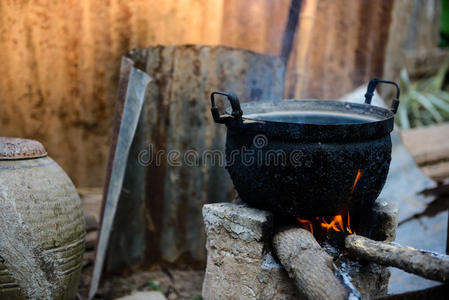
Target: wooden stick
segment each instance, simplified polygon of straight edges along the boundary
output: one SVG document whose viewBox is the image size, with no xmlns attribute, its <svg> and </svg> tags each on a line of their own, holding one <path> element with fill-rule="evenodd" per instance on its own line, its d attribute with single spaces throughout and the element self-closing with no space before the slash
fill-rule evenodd
<svg viewBox="0 0 449 300">
<path fill-rule="evenodd" d="M 273 239 L 273 245 L 280 261 L 290 276 L 295 282 L 301 294 L 308 299 L 348 299 L 350 290 L 335 275 L 336 267 L 333 263 L 333 259 L 323 250 L 309 231 L 299 228 L 289 228 L 276 233 Z"/>
<path fill-rule="evenodd" d="M 396 244 L 374 241 L 365 237 L 356 235 L 350 235 L 345 238 L 345 248 L 358 257 L 366 260 L 375 262 L 382 265 L 396 267 L 408 272 L 430 279 L 445 282 L 449 282 L 449 256 L 441 254 L 437 254 L 423 250 L 413 248 L 408 246 L 404 246 Z"/>
</svg>

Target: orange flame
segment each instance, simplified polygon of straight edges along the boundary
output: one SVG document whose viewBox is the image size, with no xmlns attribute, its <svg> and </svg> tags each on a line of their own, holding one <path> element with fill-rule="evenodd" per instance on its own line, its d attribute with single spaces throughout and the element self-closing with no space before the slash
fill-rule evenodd
<svg viewBox="0 0 449 300">
<path fill-rule="evenodd" d="M 356 187 L 359 180 L 362 176 L 363 174 L 361 170 L 359 168 L 357 171 L 356 177 L 353 184 L 351 191 L 351 195 L 353 193 Z"/>
<path fill-rule="evenodd" d="M 310 220 L 304 219 L 302 219 L 298 217 L 296 217 L 296 218 L 300 224 L 302 228 L 307 230 L 313 234 L 314 233 L 313 228 L 313 224 Z"/>
<path fill-rule="evenodd" d="M 349 211 L 344 214 L 337 215 L 331 218 L 323 217 L 316 217 L 312 220 L 295 217 L 300 224 L 301 228 L 305 229 L 312 233 L 319 242 L 323 240 L 323 236 L 329 238 L 333 232 L 345 232 L 351 234 L 356 234 L 356 232 L 351 229 Z M 315 231 L 314 232 L 314 228 L 319 230 Z"/>
<path fill-rule="evenodd" d="M 321 222 L 320 223 L 321 228 L 326 231 L 328 235 L 333 231 L 342 232 L 346 232 L 351 234 L 355 234 L 356 233 L 351 230 L 350 223 L 350 219 L 349 212 L 346 212 L 347 218 L 346 227 L 343 220 L 343 215 L 337 215 L 332 218 L 329 223 L 324 217 L 319 218 Z"/>
<path fill-rule="evenodd" d="M 323 218 L 322 217 L 321 228 L 326 230 L 328 234 L 331 230 L 339 232 L 344 231 L 342 215 L 336 215 L 331 221 L 330 223 L 326 222 L 327 221 Z"/>
<path fill-rule="evenodd" d="M 350 227 L 350 215 L 348 210 L 347 215 L 347 222 L 346 231 L 350 233 L 351 234 L 356 234 L 356 232 L 352 232 L 351 228 Z"/>
<path fill-rule="evenodd" d="M 321 217 L 317 217 L 313 220 L 303 219 L 298 217 L 296 218 L 300 224 L 301 228 L 305 229 L 309 231 L 314 235 L 314 225 L 316 224 L 315 228 L 320 228 L 319 232 L 315 232 L 315 236 L 319 241 L 323 235 L 329 236 L 333 231 L 340 232 L 346 232 L 350 234 L 356 234 L 356 232 L 351 230 L 350 219 L 350 215 L 348 210 L 346 213 L 337 215 L 331 218 Z M 363 175 L 362 170 L 358 169 L 356 175 L 351 191 L 351 197 L 356 188 L 357 184 L 362 176 Z M 346 223 L 344 221 L 346 217 Z"/>
</svg>

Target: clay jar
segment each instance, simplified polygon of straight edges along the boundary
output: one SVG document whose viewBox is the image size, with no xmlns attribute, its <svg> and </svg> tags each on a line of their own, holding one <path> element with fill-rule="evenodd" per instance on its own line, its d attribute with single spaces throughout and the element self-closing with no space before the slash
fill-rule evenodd
<svg viewBox="0 0 449 300">
<path fill-rule="evenodd" d="M 75 299 L 80 273 L 85 240 L 85 223 L 81 207 L 80 199 L 72 182 L 59 165 L 48 156 L 43 146 L 38 141 L 14 138 L 6 138 L 0 137 L 0 299 Z"/>
</svg>

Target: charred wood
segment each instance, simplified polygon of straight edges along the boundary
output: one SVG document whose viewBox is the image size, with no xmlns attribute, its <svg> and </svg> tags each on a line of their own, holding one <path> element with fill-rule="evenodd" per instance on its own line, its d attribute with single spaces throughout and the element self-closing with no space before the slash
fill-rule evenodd
<svg viewBox="0 0 449 300">
<path fill-rule="evenodd" d="M 350 287 L 345 285 L 336 275 L 337 269 L 333 262 L 333 258 L 324 251 L 310 232 L 304 229 L 298 228 L 287 228 L 275 234 L 273 240 L 273 245 L 278 258 L 290 276 L 294 281 L 300 292 L 304 296 L 308 299 L 347 299 L 351 295 L 351 291 Z"/>
<path fill-rule="evenodd" d="M 445 282 L 449 282 L 449 256 L 418 249 L 412 247 L 389 243 L 374 241 L 362 236 L 350 235 L 345 238 L 345 248 L 358 257 L 366 260 L 375 262 L 382 265 L 396 267 L 408 272 L 433 280 Z"/>
</svg>

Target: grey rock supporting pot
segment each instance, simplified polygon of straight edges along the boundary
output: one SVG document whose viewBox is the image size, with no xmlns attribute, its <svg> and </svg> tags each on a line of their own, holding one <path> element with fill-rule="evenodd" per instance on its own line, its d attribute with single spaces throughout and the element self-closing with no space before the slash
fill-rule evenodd
<svg viewBox="0 0 449 300">
<path fill-rule="evenodd" d="M 85 224 L 80 199 L 72 182 L 62 169 L 47 154 L 44 148 L 40 143 L 30 140 L 0 137 L 0 295 L 0 299 L 75 299 L 80 273 L 85 240 Z"/>
<path fill-rule="evenodd" d="M 399 103 L 399 86 L 394 82 L 374 79 L 370 82 L 365 98 L 365 104 L 359 104 L 336 101 L 302 100 L 282 100 L 267 102 L 257 101 L 240 104 L 237 96 L 231 93 L 214 92 L 211 96 L 211 111 L 215 122 L 227 125 L 226 155 L 227 161 L 227 169 L 242 200 L 255 207 L 281 215 L 308 217 L 319 216 L 332 216 L 344 213 L 348 210 L 367 211 L 378 196 L 386 180 L 391 158 L 391 141 L 390 134 L 394 125 L 394 115 Z M 396 85 L 397 95 L 390 110 L 370 105 L 374 90 L 378 83 L 386 83 Z M 231 106 L 224 115 L 220 115 L 214 99 L 216 95 L 227 96 Z"/>
</svg>

